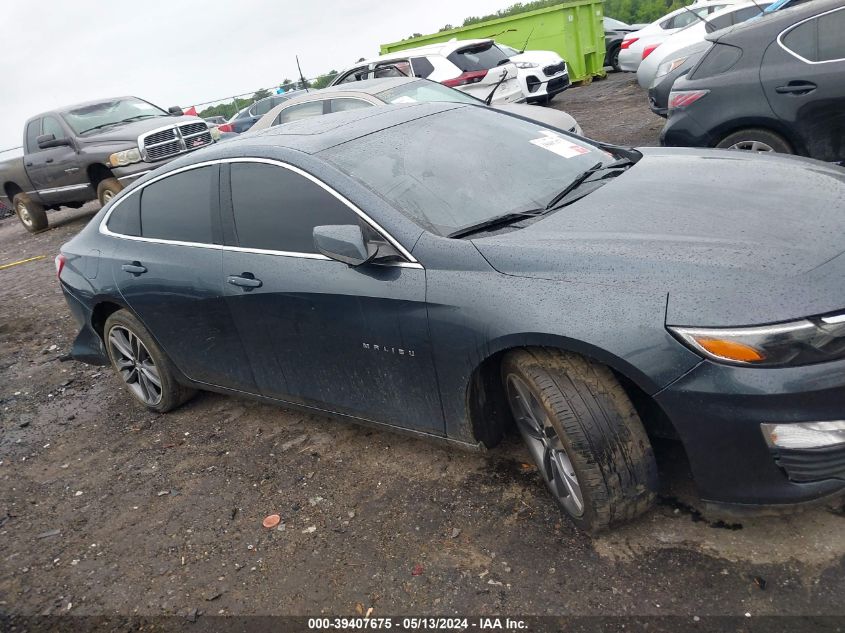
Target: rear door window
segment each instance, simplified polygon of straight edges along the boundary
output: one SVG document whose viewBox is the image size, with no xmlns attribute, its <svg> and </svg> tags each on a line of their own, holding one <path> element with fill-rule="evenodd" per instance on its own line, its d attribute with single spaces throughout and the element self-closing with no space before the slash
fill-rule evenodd
<svg viewBox="0 0 845 633">
<path fill-rule="evenodd" d="M 346 83 L 368 79 L 369 70 L 365 65 L 354 69 L 341 76 L 341 78 L 335 83 L 338 84 Z"/>
<path fill-rule="evenodd" d="M 337 98 L 330 101 L 330 112 L 339 112 L 360 109 L 370 107 L 373 105 L 361 99 L 353 98 Z"/>
<path fill-rule="evenodd" d="M 425 57 L 418 57 L 410 59 L 413 70 L 413 74 L 418 77 L 427 78 L 434 72 L 434 67 L 430 60 Z"/>
<path fill-rule="evenodd" d="M 824 61 L 845 60 L 845 9 L 840 9 L 817 18 L 818 26 L 818 57 L 819 61 Z"/>
<path fill-rule="evenodd" d="M 413 75 L 410 63 L 407 59 L 404 60 L 397 60 L 381 63 L 376 66 L 374 72 L 374 78 L 397 77 L 408 77 Z"/>
<path fill-rule="evenodd" d="M 141 193 L 141 235 L 146 238 L 205 244 L 217 244 L 221 242 L 215 238 L 212 223 L 212 215 L 217 207 L 218 195 L 218 165 L 210 165 L 175 174 L 146 186 Z"/>
<path fill-rule="evenodd" d="M 27 125 L 25 137 L 26 141 L 26 153 L 33 153 L 39 151 L 37 144 L 37 138 L 40 134 L 41 126 L 41 119 L 36 119 L 29 122 Z"/>
<path fill-rule="evenodd" d="M 273 125 L 278 125 L 290 122 L 324 114 L 324 108 L 327 101 L 319 100 L 291 106 L 282 110 L 275 119 Z"/>
<path fill-rule="evenodd" d="M 141 196 L 139 192 L 124 197 L 116 205 L 111 213 L 106 227 L 112 232 L 120 235 L 135 236 L 141 236 L 141 225 L 140 204 Z"/>
<path fill-rule="evenodd" d="M 359 218 L 348 206 L 313 181 L 291 170 L 274 165 L 258 163 L 232 163 L 231 168 L 231 184 L 232 206 L 239 247 L 295 253 L 316 254 L 313 239 L 314 226 L 359 224 Z"/>
<path fill-rule="evenodd" d="M 449 55 L 447 59 L 456 65 L 462 72 L 486 70 L 493 68 L 502 63 L 506 62 L 510 59 L 507 54 L 492 43 L 486 43 L 457 50 Z"/>
</svg>

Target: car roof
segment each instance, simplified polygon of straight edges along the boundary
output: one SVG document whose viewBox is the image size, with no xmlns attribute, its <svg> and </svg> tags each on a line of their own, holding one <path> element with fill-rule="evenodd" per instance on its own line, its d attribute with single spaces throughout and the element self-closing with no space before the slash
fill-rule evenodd
<svg viewBox="0 0 845 633">
<path fill-rule="evenodd" d="M 731 41 L 737 38 L 764 36 L 772 37 L 783 30 L 805 19 L 842 7 L 842 0 L 814 0 L 812 1 L 788 6 L 773 12 L 765 14 L 756 19 L 749 20 L 706 36 L 708 41 Z"/>
<path fill-rule="evenodd" d="M 418 47 L 399 50 L 362 61 L 348 67 L 343 72 L 366 65 L 414 56 L 421 56 L 432 54 L 447 56 L 456 50 L 469 46 L 494 41 L 490 38 L 457 40 L 453 37 L 450 41 L 431 44 Z"/>
<path fill-rule="evenodd" d="M 256 132 L 249 132 L 199 153 L 207 160 L 215 148 L 226 157 L 241 155 L 247 149 L 284 147 L 310 154 L 398 125 L 429 116 L 465 107 L 477 107 L 469 104 L 434 102 L 407 104 L 394 104 L 329 114 L 295 121 Z"/>
</svg>

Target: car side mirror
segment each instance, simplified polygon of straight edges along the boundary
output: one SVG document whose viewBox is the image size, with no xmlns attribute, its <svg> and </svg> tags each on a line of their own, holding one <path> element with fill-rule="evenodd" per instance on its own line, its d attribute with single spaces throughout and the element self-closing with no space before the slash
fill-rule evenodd
<svg viewBox="0 0 845 633">
<path fill-rule="evenodd" d="M 378 248 L 374 246 L 368 246 L 359 225 L 332 225 L 313 227 L 313 237 L 315 246 L 320 253 L 331 259 L 345 263 L 353 267 L 361 266 L 373 260 L 378 255 Z"/>
<path fill-rule="evenodd" d="M 182 108 L 178 106 L 172 106 L 168 108 L 168 113 L 173 116 L 183 116 L 184 112 Z"/>
<path fill-rule="evenodd" d="M 70 141 L 66 138 L 56 139 L 54 134 L 43 134 L 36 137 L 36 143 L 39 149 L 45 149 L 62 146 L 70 146 Z"/>
</svg>

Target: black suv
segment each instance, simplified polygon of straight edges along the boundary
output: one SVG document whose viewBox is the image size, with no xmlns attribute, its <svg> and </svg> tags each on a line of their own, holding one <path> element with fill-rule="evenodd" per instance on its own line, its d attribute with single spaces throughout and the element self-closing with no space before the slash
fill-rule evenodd
<svg viewBox="0 0 845 633">
<path fill-rule="evenodd" d="M 818 0 L 781 10 L 709 36 L 714 45 L 692 71 L 675 82 L 669 100 L 669 119 L 661 134 L 662 145 L 713 147 L 792 153 L 832 162 L 845 161 L 845 37 L 845 8 L 841 0 Z"/>
</svg>

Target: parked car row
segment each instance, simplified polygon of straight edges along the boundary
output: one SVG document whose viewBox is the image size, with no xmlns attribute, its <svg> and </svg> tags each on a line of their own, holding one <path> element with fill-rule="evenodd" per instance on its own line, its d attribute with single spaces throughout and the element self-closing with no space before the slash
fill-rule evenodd
<svg viewBox="0 0 845 633">
<path fill-rule="evenodd" d="M 636 70 L 639 85 L 647 90 L 650 109 L 668 119 L 661 133 L 661 144 L 673 146 L 712 147 L 764 152 L 793 153 L 829 162 L 845 162 L 845 36 L 845 6 L 841 0 L 742 2 L 719 0 L 719 4 L 711 2 L 700 3 L 676 12 L 628 36 L 622 44 L 623 51 L 643 51 L 638 55 L 630 55 L 620 62 L 623 69 Z M 683 16 L 692 21 L 687 26 L 670 33 L 663 26 Z"/>
</svg>

